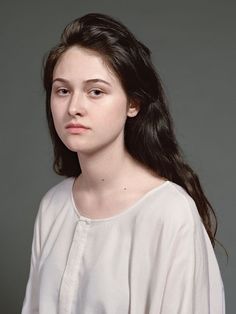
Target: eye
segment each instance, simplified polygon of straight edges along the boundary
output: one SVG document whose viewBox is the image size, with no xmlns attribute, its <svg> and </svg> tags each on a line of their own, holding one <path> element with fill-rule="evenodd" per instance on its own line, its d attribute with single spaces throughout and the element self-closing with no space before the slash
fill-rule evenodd
<svg viewBox="0 0 236 314">
<path fill-rule="evenodd" d="M 69 90 L 65 88 L 61 88 L 57 89 L 56 93 L 60 96 L 65 96 L 69 94 Z"/>
<path fill-rule="evenodd" d="M 102 95 L 103 94 L 105 93 L 101 90 L 99 89 L 92 89 L 94 90 L 90 90 L 89 94 L 93 97 L 97 98 L 98 97 Z"/>
</svg>

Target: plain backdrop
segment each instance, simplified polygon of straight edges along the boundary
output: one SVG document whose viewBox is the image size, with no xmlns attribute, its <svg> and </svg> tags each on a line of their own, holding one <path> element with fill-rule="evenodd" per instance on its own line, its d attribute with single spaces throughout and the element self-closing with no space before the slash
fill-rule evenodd
<svg viewBox="0 0 236 314">
<path fill-rule="evenodd" d="M 235 169 L 236 151 L 235 147 L 236 123 L 235 115 L 236 111 L 235 94 L 236 60 L 236 1 L 157 1 L 111 1 L 105 0 L 95 1 L 1 1 L 0 14 L 0 29 L 1 47 L 0 51 L 1 123 L 1 176 L 0 239 L 1 243 L 0 272 L 0 313 L 9 314 L 20 313 L 29 271 L 33 226 L 40 199 L 48 189 L 65 178 L 52 173 L 53 153 L 46 122 L 44 95 L 41 79 L 41 67 L 43 56 L 57 41 L 66 24 L 78 17 L 91 12 L 107 13 L 120 20 L 142 41 L 152 50 L 153 61 L 162 79 L 169 101 L 170 109 L 174 119 L 176 134 L 187 160 L 200 177 L 203 187 L 217 214 L 219 224 L 217 238 L 227 249 L 229 256 L 228 264 L 224 250 L 218 245 L 216 251 L 225 287 L 227 309 L 227 313 L 234 314 L 236 306 L 235 289 L 236 272 L 235 267 L 236 258 L 235 241 L 235 207 L 236 203 L 235 178 L 236 173 Z"/>
</svg>

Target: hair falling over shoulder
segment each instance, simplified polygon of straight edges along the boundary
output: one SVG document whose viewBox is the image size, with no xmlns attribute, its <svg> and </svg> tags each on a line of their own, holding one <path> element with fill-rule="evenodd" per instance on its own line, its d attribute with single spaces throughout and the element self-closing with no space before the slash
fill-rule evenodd
<svg viewBox="0 0 236 314">
<path fill-rule="evenodd" d="M 134 158 L 153 170 L 159 175 L 183 187 L 195 202 L 205 228 L 214 247 L 216 242 L 217 218 L 211 205 L 204 193 L 197 175 L 185 161 L 173 130 L 173 125 L 160 79 L 151 61 L 151 52 L 144 44 L 137 40 L 134 36 L 123 24 L 111 17 L 103 14 L 91 13 L 75 20 L 66 26 L 57 45 L 49 52 L 44 61 L 44 69 L 43 76 L 46 95 L 46 108 L 47 120 L 54 150 L 54 159 L 53 168 L 57 174 L 68 177 L 77 176 L 81 173 L 80 167 L 76 153 L 69 150 L 62 142 L 56 132 L 53 122 L 50 106 L 50 99 L 52 84 L 53 70 L 59 58 L 69 47 L 77 45 L 98 52 L 107 64 L 117 75 L 130 101 L 140 106 L 139 113 L 133 118 L 128 117 L 125 126 L 125 145 L 127 150 Z"/>
</svg>

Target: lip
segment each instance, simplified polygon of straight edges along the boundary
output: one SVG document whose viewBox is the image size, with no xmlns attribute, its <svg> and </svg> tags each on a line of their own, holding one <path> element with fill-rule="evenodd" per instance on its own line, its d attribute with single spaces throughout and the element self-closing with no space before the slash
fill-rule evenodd
<svg viewBox="0 0 236 314">
<path fill-rule="evenodd" d="M 82 134 L 88 131 L 88 128 L 80 127 L 74 127 L 76 128 L 72 127 L 69 127 L 68 129 L 67 127 L 68 133 L 73 134 Z"/>
<path fill-rule="evenodd" d="M 82 124 L 76 123 L 70 123 L 66 125 L 66 128 L 69 129 L 90 129 L 87 127 Z"/>
</svg>

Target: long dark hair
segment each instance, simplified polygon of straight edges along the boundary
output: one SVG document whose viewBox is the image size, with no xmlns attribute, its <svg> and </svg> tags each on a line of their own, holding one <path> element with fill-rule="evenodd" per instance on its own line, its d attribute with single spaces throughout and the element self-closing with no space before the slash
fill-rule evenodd
<svg viewBox="0 0 236 314">
<path fill-rule="evenodd" d="M 130 155 L 143 164 L 153 170 L 159 175 L 183 187 L 194 200 L 213 247 L 215 246 L 215 236 L 217 229 L 217 219 L 213 209 L 203 191 L 197 175 L 185 161 L 181 150 L 177 142 L 173 129 L 173 122 L 169 112 L 161 81 L 152 63 L 150 50 L 142 43 L 136 39 L 132 33 L 121 23 L 107 15 L 91 13 L 77 19 L 67 25 L 61 36 L 59 44 L 52 49 L 47 56 L 44 63 L 44 85 L 46 92 L 46 108 L 47 120 L 54 149 L 54 158 L 53 169 L 59 175 L 70 177 L 75 177 L 82 173 L 76 152 L 70 151 L 62 142 L 55 129 L 50 106 L 50 100 L 52 84 L 53 70 L 59 58 L 69 47 L 77 45 L 98 52 L 118 76 L 129 100 L 139 104 L 140 108 L 139 113 L 134 117 L 127 117 L 124 134 L 125 138 L 125 146 Z"/>
</svg>

